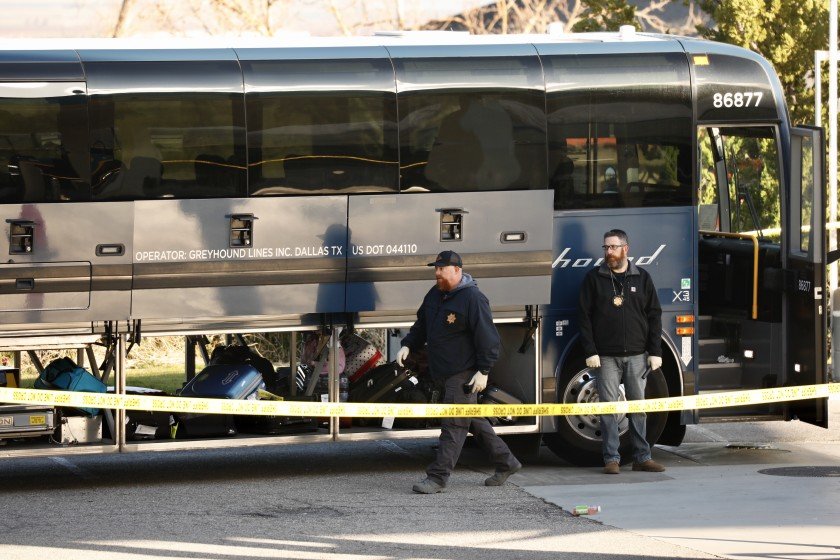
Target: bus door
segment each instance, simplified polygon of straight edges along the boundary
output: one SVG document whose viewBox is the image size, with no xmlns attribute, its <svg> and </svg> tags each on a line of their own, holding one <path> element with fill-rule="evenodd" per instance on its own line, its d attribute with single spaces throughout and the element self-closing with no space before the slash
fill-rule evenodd
<svg viewBox="0 0 840 560">
<path fill-rule="evenodd" d="M 700 183 L 699 196 L 699 288 L 700 326 L 698 388 L 701 392 L 769 388 L 825 382 L 824 222 L 822 138 L 819 130 L 793 128 L 791 132 L 790 165 L 782 165 L 788 151 L 779 148 L 779 129 L 772 125 L 718 126 L 701 126 L 699 137 Z M 701 417 L 795 417 L 820 425 L 825 425 L 825 401 L 821 400 L 702 410 Z"/>
<path fill-rule="evenodd" d="M 0 266 L 0 329 L 31 331 L 27 325 L 61 322 L 79 326 L 69 328 L 74 332 L 90 332 L 92 320 L 123 319 L 128 317 L 131 275 L 125 256 L 131 241 L 131 207 L 108 208 L 90 202 L 90 184 L 87 87 L 81 65 L 74 51 L 10 53 L 8 59 L 20 55 L 21 61 L 0 64 L 0 217 L 5 233 L 3 254 L 7 255 Z"/>
<path fill-rule="evenodd" d="M 699 360 L 697 386 L 699 392 L 710 392 L 777 387 L 787 384 L 783 341 L 786 337 L 786 257 L 783 253 L 785 186 L 778 128 L 773 125 L 739 126 L 720 126 L 704 125 L 699 128 L 698 149 L 700 167 L 698 201 L 699 246 L 698 251 Z M 736 417 L 740 418 L 783 417 L 783 406 L 771 404 L 732 408 L 700 410 L 701 417 Z"/>
<path fill-rule="evenodd" d="M 464 272 L 473 276 L 496 312 L 506 309 L 523 316 L 526 305 L 549 302 L 552 237 L 552 194 L 547 188 L 544 86 L 540 62 L 531 47 L 521 46 L 499 49 L 489 56 L 487 49 L 465 46 L 399 46 L 388 46 L 396 73 L 400 178 L 400 194 L 352 196 L 349 205 L 348 311 L 414 312 L 434 281 L 434 271 L 427 266 L 440 251 L 452 250 L 463 256 Z"/>
<path fill-rule="evenodd" d="M 789 192 L 790 204 L 787 251 L 787 268 L 789 276 L 785 337 L 787 349 L 786 370 L 789 375 L 786 385 L 806 385 L 826 383 L 826 318 L 828 301 L 825 295 L 825 190 L 824 157 L 825 152 L 823 130 L 818 128 L 792 128 L 791 133 L 791 154 Z M 827 399 L 791 401 L 787 406 L 789 418 L 796 417 L 804 421 L 827 428 Z"/>
</svg>

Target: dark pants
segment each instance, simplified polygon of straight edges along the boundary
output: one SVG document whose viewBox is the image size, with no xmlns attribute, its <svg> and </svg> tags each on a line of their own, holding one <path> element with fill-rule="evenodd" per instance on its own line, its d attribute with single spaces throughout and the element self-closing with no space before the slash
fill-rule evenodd
<svg viewBox="0 0 840 560">
<path fill-rule="evenodd" d="M 441 433 L 436 458 L 427 468 L 427 476 L 439 484 L 445 485 L 457 462 L 468 433 L 472 433 L 481 447 L 487 452 L 497 471 L 507 471 L 519 463 L 505 443 L 495 432 L 487 419 L 480 418 L 443 418 L 441 425 Z M 444 389 L 444 404 L 477 404 L 477 394 L 464 394 L 462 386 L 470 380 L 475 372 L 467 371 L 453 375 L 445 380 Z"/>
</svg>

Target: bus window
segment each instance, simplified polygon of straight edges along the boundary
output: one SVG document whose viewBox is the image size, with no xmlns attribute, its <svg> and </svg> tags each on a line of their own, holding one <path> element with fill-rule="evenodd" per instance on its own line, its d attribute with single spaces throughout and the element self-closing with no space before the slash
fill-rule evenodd
<svg viewBox="0 0 840 560">
<path fill-rule="evenodd" d="M 28 88 L 17 88 L 9 84 L 0 84 L 0 203 L 79 201 L 89 199 L 90 191 L 87 169 L 87 151 L 86 108 L 84 96 L 64 96 L 69 84 L 57 84 L 37 83 Z M 27 95 L 18 97 L 22 91 Z"/>
<path fill-rule="evenodd" d="M 304 193 L 373 192 L 396 192 L 398 187 L 398 166 L 396 150 L 396 100 L 392 67 L 387 59 L 354 60 L 246 60 L 253 52 L 246 49 L 241 53 L 246 83 L 246 99 L 250 150 L 249 181 L 251 196 Z"/>
<path fill-rule="evenodd" d="M 394 59 L 400 91 L 398 95 L 401 175 L 402 191 L 462 192 L 546 188 L 544 98 L 535 86 L 539 68 L 537 58 L 486 58 L 466 59 L 442 58 L 416 59 Z M 457 84 L 457 88 L 441 89 L 441 83 Z"/>
<path fill-rule="evenodd" d="M 763 239 L 779 242 L 781 221 L 779 163 L 779 156 L 774 129 L 770 127 L 724 127 L 701 129 L 699 150 L 701 164 L 700 203 L 715 203 L 724 197 L 725 204 L 721 207 L 723 230 L 735 233 L 755 233 Z"/>
<path fill-rule="evenodd" d="M 555 190 L 555 209 L 691 205 L 692 201 L 691 107 L 688 73 L 684 57 L 674 54 L 642 54 L 614 56 L 546 57 L 550 186 Z"/>
<path fill-rule="evenodd" d="M 241 74 L 236 66 L 222 61 L 185 63 L 168 61 L 162 62 L 86 63 L 91 87 L 90 115 L 93 198 L 99 200 L 130 200 L 135 199 L 236 197 L 246 195 L 244 110 L 241 92 Z M 211 80 L 231 82 L 221 87 L 208 84 Z M 183 84 L 172 80 L 177 75 Z M 237 86 L 240 93 L 232 91 Z"/>
</svg>

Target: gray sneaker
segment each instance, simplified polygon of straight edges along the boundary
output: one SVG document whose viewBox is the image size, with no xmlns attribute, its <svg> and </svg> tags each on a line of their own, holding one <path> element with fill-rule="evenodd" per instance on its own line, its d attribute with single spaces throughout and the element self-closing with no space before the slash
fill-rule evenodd
<svg viewBox="0 0 840 560">
<path fill-rule="evenodd" d="M 415 493 L 428 494 L 433 494 L 443 492 L 445 491 L 445 486 L 438 483 L 431 479 L 427 477 L 422 481 L 413 485 L 412 489 Z"/>
<path fill-rule="evenodd" d="M 509 477 L 522 469 L 522 464 L 517 462 L 515 466 L 508 470 L 504 471 L 496 471 L 492 476 L 488 477 L 485 481 L 485 486 L 500 486 L 504 485 L 506 481 Z"/>
</svg>

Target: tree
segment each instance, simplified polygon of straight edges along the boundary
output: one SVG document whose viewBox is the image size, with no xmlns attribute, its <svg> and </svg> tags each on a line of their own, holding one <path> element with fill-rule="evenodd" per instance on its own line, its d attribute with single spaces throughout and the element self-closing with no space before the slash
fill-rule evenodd
<svg viewBox="0 0 840 560">
<path fill-rule="evenodd" d="M 682 20 L 668 22 L 664 17 L 665 10 L 676 0 L 654 0 L 650 2 L 639 2 L 640 6 L 631 5 L 625 0 L 496 0 L 476 9 L 446 18 L 431 21 L 422 27 L 426 29 L 441 29 L 464 30 L 474 34 L 545 33 L 551 23 L 561 22 L 568 31 L 596 31 L 617 30 L 622 24 L 631 24 L 641 30 L 664 33 L 692 34 L 696 32 L 696 26 L 704 21 L 704 17 L 695 0 L 685 0 L 685 10 Z"/>
<path fill-rule="evenodd" d="M 586 5 L 581 20 L 572 27 L 573 31 L 578 32 L 603 31 L 616 31 L 623 25 L 632 25 L 641 31 L 641 25 L 636 18 L 636 8 L 628 4 L 626 0 L 583 0 Z"/>
<path fill-rule="evenodd" d="M 699 26 L 698 30 L 703 37 L 744 47 L 758 53 L 770 61 L 779 76 L 790 111 L 792 120 L 796 123 L 814 123 L 814 51 L 827 49 L 828 27 L 828 2 L 824 0 L 799 0 L 795 2 L 783 0 L 701 0 L 701 6 L 715 23 L 711 26 Z"/>
</svg>

